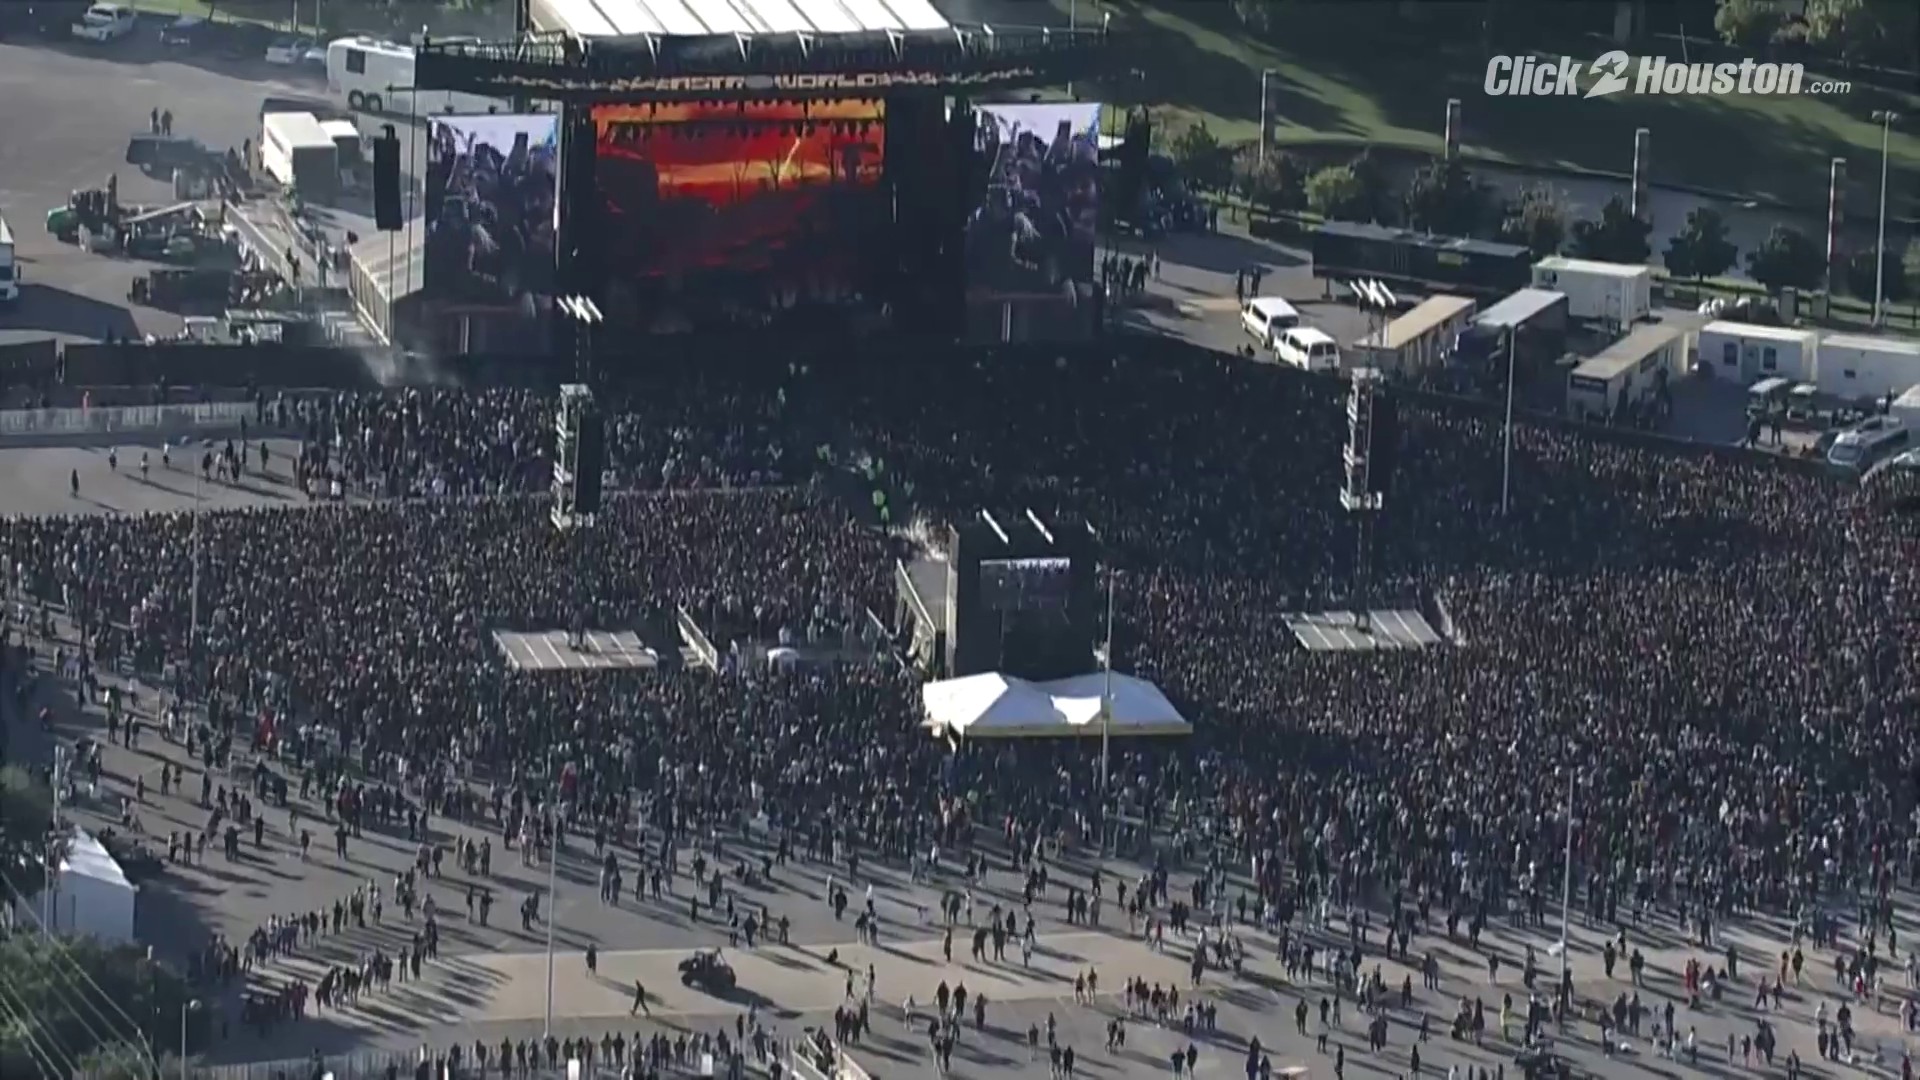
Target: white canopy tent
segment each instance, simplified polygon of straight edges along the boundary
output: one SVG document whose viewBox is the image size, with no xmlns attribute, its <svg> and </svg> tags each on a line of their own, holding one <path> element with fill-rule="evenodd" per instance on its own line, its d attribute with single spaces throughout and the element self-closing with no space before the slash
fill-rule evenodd
<svg viewBox="0 0 1920 1080">
<path fill-rule="evenodd" d="M 63 936 L 93 936 L 110 945 L 133 942 L 137 888 L 129 882 L 118 863 L 92 835 L 77 827 L 58 870 L 50 898 L 45 893 L 18 904 L 17 925 L 39 926 L 42 919 L 50 918 L 49 930 Z"/>
<path fill-rule="evenodd" d="M 965 738 L 1098 737 L 1107 729 L 1113 737 L 1192 734 L 1192 726 L 1152 682 L 1118 673 L 1111 674 L 1112 715 L 1110 727 L 1102 722 L 1102 703 L 1108 691 L 1109 675 L 1095 673 L 1039 683 L 992 672 L 931 682 L 922 688 L 927 728 L 937 736 L 950 735 Z"/>
</svg>

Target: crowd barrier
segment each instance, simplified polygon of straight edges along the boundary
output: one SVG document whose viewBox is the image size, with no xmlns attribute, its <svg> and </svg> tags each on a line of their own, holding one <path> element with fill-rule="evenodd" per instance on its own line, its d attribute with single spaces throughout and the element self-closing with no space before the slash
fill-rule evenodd
<svg viewBox="0 0 1920 1080">
<path fill-rule="evenodd" d="M 211 403 L 110 407 L 0 410 L 0 437 L 90 435 L 214 430 L 236 428 L 244 421 L 250 423 L 257 419 L 255 405 L 243 402 L 215 402 Z"/>
<path fill-rule="evenodd" d="M 550 389 L 573 375 L 553 359 L 522 356 L 463 356 L 437 360 L 368 355 L 353 350 L 322 346 L 163 344 L 70 344 L 56 352 L 51 341 L 0 348 L 0 374 L 8 382 L 29 381 L 24 373 L 53 371 L 66 387 L 137 386 L 246 387 L 261 390 L 371 390 L 383 386 L 508 385 Z M 1156 354 L 1178 363 L 1238 363 L 1231 355 L 1171 338 L 1133 337 L 1082 343 L 1031 342 L 995 346 L 910 344 L 888 339 L 823 342 L 813 349 L 790 341 L 780 354 L 792 366 L 804 361 L 815 370 L 830 371 L 836 357 L 854 358 L 866 352 L 895 357 L 911 349 L 902 366 L 954 362 L 1052 365 L 1073 352 Z M 603 386 L 616 391 L 629 379 L 650 379 L 663 373 L 771 361 L 761 348 L 724 349 L 712 336 L 688 336 L 648 340 L 644 357 L 600 359 L 598 375 Z M 1705 454 L 1827 474 L 1818 462 L 1650 432 L 1580 423 L 1555 414 L 1523 413 L 1526 423 L 1576 433 L 1591 439 L 1666 453 Z M 1396 385 L 1403 400 L 1441 410 L 1479 415 L 1494 423 L 1501 422 L 1503 403 Z M 1326 379 L 1334 376 L 1276 370 L 1273 377 Z"/>
</svg>

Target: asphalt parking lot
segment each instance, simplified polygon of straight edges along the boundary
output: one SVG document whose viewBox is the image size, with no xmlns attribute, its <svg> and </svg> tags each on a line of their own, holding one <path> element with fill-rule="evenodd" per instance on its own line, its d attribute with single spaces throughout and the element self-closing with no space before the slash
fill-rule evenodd
<svg viewBox="0 0 1920 1080">
<path fill-rule="evenodd" d="M 0 344 L 53 337 L 72 341 L 179 331 L 181 320 L 169 312 L 129 303 L 131 281 L 152 268 L 150 262 L 86 253 L 47 234 L 43 222 L 48 210 L 65 204 L 72 190 L 104 186 L 110 176 L 117 176 L 122 203 L 172 203 L 171 186 L 148 178 L 123 162 L 128 136 L 148 129 L 152 107 L 172 110 L 175 134 L 191 136 L 218 150 L 258 136 L 258 110 L 265 96 L 310 96 L 325 92 L 319 81 L 251 60 L 228 60 L 164 52 L 157 39 L 160 22 L 149 20 L 129 39 L 101 46 L 18 38 L 0 44 L 0 148 L 0 212 L 13 227 L 22 274 L 22 296 L 12 308 L 0 308 Z"/>
</svg>

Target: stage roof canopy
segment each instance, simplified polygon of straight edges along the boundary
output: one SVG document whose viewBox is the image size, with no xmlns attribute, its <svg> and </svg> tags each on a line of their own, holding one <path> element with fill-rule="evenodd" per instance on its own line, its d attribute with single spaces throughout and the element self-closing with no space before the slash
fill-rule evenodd
<svg viewBox="0 0 1920 1080">
<path fill-rule="evenodd" d="M 563 32 L 587 38 L 637 35 L 692 36 L 723 34 L 838 33 L 943 30 L 949 25 L 928 0 L 531 0 L 532 19 L 535 30 Z"/>
<path fill-rule="evenodd" d="M 1152 682 L 1118 672 L 1111 676 L 1112 714 L 1110 729 L 1100 718 L 1109 678 L 1101 672 L 1046 682 L 1033 682 L 993 672 L 931 682 L 922 688 L 927 727 L 937 735 L 951 734 L 964 738 L 1099 737 L 1105 727 L 1113 737 L 1191 734 L 1192 726 Z"/>
</svg>

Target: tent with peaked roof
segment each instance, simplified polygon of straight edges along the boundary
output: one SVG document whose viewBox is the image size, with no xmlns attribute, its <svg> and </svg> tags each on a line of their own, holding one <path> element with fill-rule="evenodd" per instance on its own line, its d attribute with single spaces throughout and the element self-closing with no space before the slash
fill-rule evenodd
<svg viewBox="0 0 1920 1080">
<path fill-rule="evenodd" d="M 964 738 L 1099 737 L 1104 730 L 1114 737 L 1191 734 L 1192 726 L 1157 686 L 1134 675 L 1093 673 L 1040 683 L 992 672 L 928 683 L 922 690 L 927 726 L 936 736 L 951 735 Z M 1111 693 L 1112 722 L 1102 723 L 1103 705 Z"/>
</svg>

